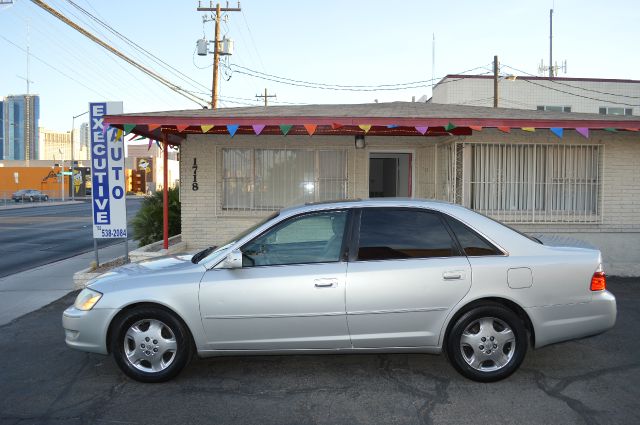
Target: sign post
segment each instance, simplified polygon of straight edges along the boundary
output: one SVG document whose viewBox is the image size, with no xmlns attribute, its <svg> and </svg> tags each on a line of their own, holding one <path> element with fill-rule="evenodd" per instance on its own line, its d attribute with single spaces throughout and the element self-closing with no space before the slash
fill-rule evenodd
<svg viewBox="0 0 640 425">
<path fill-rule="evenodd" d="M 123 238 L 127 240 L 126 199 L 124 156 L 125 154 L 123 133 L 105 126 L 103 116 L 110 114 L 119 114 L 123 112 L 122 102 L 98 102 L 89 104 L 91 132 L 92 195 L 93 239 L 114 239 Z M 97 241 L 94 245 L 96 252 L 96 261 L 98 264 Z M 128 244 L 125 242 L 126 256 L 128 260 Z"/>
</svg>

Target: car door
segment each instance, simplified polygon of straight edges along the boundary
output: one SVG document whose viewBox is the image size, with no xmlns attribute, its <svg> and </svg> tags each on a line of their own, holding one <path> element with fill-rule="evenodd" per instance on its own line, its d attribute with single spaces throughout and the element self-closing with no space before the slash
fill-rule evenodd
<svg viewBox="0 0 640 425">
<path fill-rule="evenodd" d="M 200 290 L 200 310 L 210 349 L 247 350 L 314 349 L 328 349 L 351 347 L 346 320 L 344 298 L 346 271 L 344 235 L 347 227 L 348 211 L 341 210 L 309 213 L 290 218 L 277 224 L 242 247 L 243 267 L 235 269 L 213 269 L 205 273 Z"/>
<path fill-rule="evenodd" d="M 351 251 L 347 275 L 346 298 L 347 318 L 353 347 L 362 348 L 434 346 L 438 344 L 439 334 L 448 313 L 469 291 L 471 283 L 471 269 L 467 258 L 461 253 L 450 232 L 439 213 L 417 208 L 362 208 L 356 227 L 357 246 Z"/>
</svg>

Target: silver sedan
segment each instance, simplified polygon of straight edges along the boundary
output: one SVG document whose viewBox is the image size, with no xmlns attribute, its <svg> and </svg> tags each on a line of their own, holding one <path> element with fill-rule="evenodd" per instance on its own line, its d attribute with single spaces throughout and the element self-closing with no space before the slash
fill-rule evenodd
<svg viewBox="0 0 640 425">
<path fill-rule="evenodd" d="M 611 328 L 616 320 L 616 298 L 607 290 L 600 251 L 582 247 L 545 245 L 498 222 L 457 205 L 431 201 L 390 199 L 311 204 L 282 210 L 218 248 L 209 248 L 191 256 L 175 256 L 125 266 L 100 276 L 79 293 L 75 303 L 62 314 L 67 344 L 75 349 L 104 354 L 112 353 L 119 367 L 128 377 L 145 382 L 162 382 L 177 375 L 195 353 L 202 357 L 221 355 L 384 352 L 445 353 L 459 373 L 476 381 L 495 381 L 511 375 L 523 361 L 529 345 L 536 347 L 596 334 Z"/>
</svg>

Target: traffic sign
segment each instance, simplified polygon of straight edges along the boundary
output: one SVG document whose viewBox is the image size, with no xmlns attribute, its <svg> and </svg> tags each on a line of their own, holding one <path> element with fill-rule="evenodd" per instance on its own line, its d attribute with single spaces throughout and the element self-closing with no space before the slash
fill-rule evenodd
<svg viewBox="0 0 640 425">
<path fill-rule="evenodd" d="M 72 175 L 72 172 L 70 171 L 66 171 L 62 172 L 62 175 Z"/>
</svg>

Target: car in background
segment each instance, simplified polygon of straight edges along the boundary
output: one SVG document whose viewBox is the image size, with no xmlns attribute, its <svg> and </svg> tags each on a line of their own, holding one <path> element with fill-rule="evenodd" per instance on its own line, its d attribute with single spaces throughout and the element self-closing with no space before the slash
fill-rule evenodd
<svg viewBox="0 0 640 425">
<path fill-rule="evenodd" d="M 563 341 L 597 334 L 615 326 L 616 298 L 607 290 L 601 255 L 597 249 L 545 245 L 494 220 L 460 206 L 443 202 L 408 199 L 380 199 L 311 204 L 281 210 L 219 247 L 208 248 L 192 256 L 174 256 L 122 266 L 98 277 L 79 293 L 74 304 L 64 312 L 62 320 L 67 346 L 84 351 L 113 355 L 119 367 L 128 377 L 145 382 L 163 382 L 177 375 L 196 352 L 200 357 L 238 355 L 373 353 L 445 353 L 456 370 L 471 380 L 486 382 L 504 379 L 519 368 L 530 345 L 536 348 Z"/>
<path fill-rule="evenodd" d="M 48 201 L 49 197 L 45 194 L 38 190 L 30 189 L 22 189 L 24 190 L 19 190 L 12 195 L 12 199 L 16 202 L 35 202 Z"/>
</svg>

